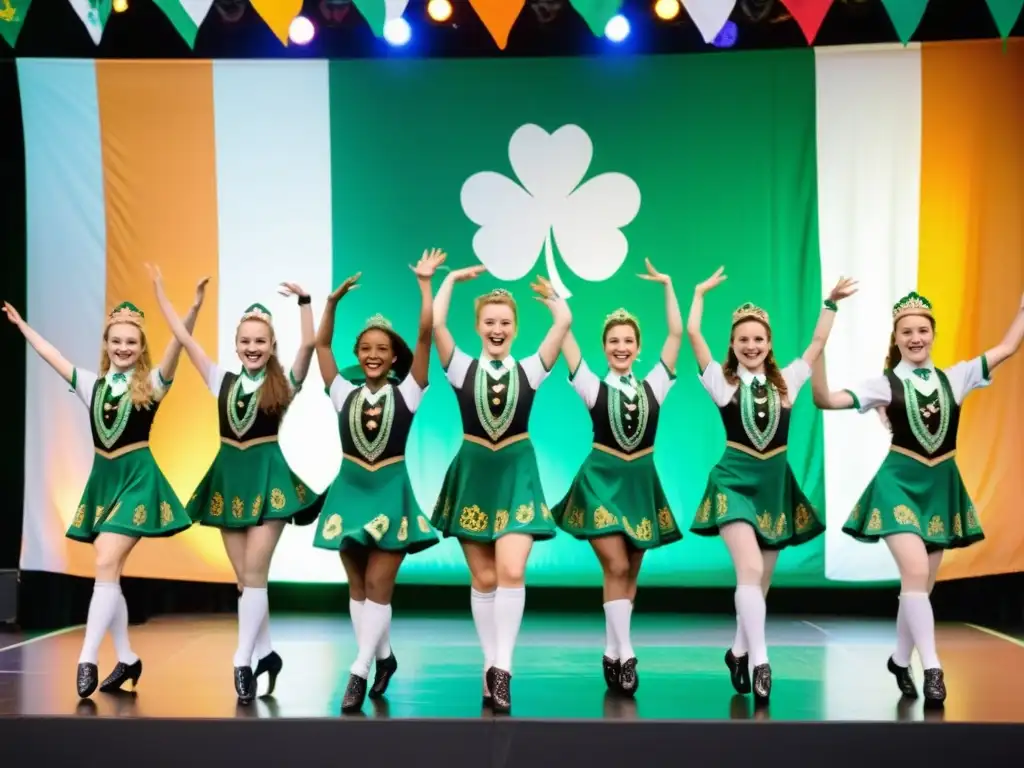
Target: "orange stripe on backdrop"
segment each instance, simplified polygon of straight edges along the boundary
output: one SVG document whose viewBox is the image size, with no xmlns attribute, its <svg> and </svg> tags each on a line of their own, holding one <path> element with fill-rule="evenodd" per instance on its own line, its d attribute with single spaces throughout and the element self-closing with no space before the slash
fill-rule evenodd
<svg viewBox="0 0 1024 768">
<path fill-rule="evenodd" d="M 1019 306 L 1024 286 L 1024 152 L 1021 145 L 1024 129 L 1024 41 L 1009 40 L 1004 51 L 1001 41 L 925 44 L 922 53 L 922 152 L 919 289 L 936 304 L 938 331 L 934 354 L 936 364 L 943 366 L 978 355 L 1001 340 Z M 1020 501 L 1024 496 L 1024 356 L 1018 356 L 997 369 L 992 386 L 971 396 L 965 407 L 958 440 L 961 472 L 981 516 L 986 535 L 984 543 L 946 554 L 939 578 L 948 579 L 1024 570 L 1024 529 L 1021 525 Z"/>
<path fill-rule="evenodd" d="M 182 315 L 191 305 L 197 280 L 205 274 L 212 278 L 194 335 L 203 347 L 217 354 L 217 291 L 218 235 L 212 64 L 208 62 L 96 61 L 104 179 L 107 244 L 107 305 L 130 299 L 146 311 L 148 343 L 156 366 L 172 336 L 156 305 L 144 263 L 149 260 L 161 267 L 171 301 Z M 186 355 L 182 355 L 170 392 L 155 421 L 150 443 L 155 457 L 180 498 L 186 502 L 213 459 L 218 445 L 216 404 Z M 125 575 L 204 580 L 233 580 L 216 531 L 194 529 L 169 539 L 143 540 L 128 562 Z M 91 553 L 84 547 L 71 547 L 69 554 L 91 566 Z"/>
</svg>

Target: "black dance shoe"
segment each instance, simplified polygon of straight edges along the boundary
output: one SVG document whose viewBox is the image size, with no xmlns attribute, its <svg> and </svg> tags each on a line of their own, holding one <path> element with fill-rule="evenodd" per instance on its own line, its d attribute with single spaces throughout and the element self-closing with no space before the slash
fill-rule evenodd
<svg viewBox="0 0 1024 768">
<path fill-rule="evenodd" d="M 77 692 L 81 699 L 87 698 L 96 690 L 98 682 L 98 670 L 97 665 L 90 663 L 79 663 L 77 670 Z"/>
<path fill-rule="evenodd" d="M 639 679 L 637 671 L 637 658 L 631 657 L 622 663 L 619 679 L 619 686 L 624 694 L 631 697 L 634 696 L 639 686 Z"/>
<path fill-rule="evenodd" d="M 918 692 L 914 680 L 912 671 L 909 665 L 905 667 L 896 664 L 893 658 L 889 657 L 887 664 L 888 671 L 894 675 L 896 679 L 897 685 L 903 696 L 912 699 L 918 698 Z"/>
<path fill-rule="evenodd" d="M 924 670 L 924 676 L 923 689 L 926 706 L 940 707 L 943 706 L 947 695 L 946 687 L 944 681 L 944 674 L 942 668 L 932 668 Z"/>
<path fill-rule="evenodd" d="M 251 667 L 248 666 L 234 667 L 234 684 L 239 704 L 249 704 L 255 699 L 256 687 L 253 672 Z"/>
<path fill-rule="evenodd" d="M 615 693 L 621 692 L 619 680 L 621 671 L 621 664 L 619 660 L 615 660 L 603 655 L 602 662 L 603 674 L 606 685 L 609 691 Z"/>
<path fill-rule="evenodd" d="M 137 659 L 135 662 L 129 665 L 119 661 L 109 676 L 104 680 L 100 686 L 100 691 L 106 693 L 114 693 L 120 691 L 125 682 L 129 682 L 131 686 L 130 690 L 134 691 L 141 676 L 143 667 L 141 659 Z"/>
<path fill-rule="evenodd" d="M 397 661 L 392 650 L 392 654 L 382 660 L 376 660 L 375 665 L 375 677 L 368 696 L 372 699 L 383 697 L 388 687 L 391 678 L 395 673 L 398 667 Z"/>
<path fill-rule="evenodd" d="M 277 678 L 283 667 L 283 659 L 273 650 L 268 654 L 259 660 L 256 668 L 253 674 L 254 681 L 253 685 L 255 690 L 258 684 L 258 678 L 263 674 L 268 674 L 268 687 L 265 696 L 271 696 L 275 688 Z"/>
<path fill-rule="evenodd" d="M 756 666 L 753 671 L 753 689 L 756 705 L 762 705 L 767 704 L 770 698 L 772 683 L 771 667 L 767 662 Z"/>
<path fill-rule="evenodd" d="M 342 704 L 342 712 L 349 713 L 361 711 L 367 692 L 367 679 L 354 674 L 351 674 L 347 685 Z"/>
<path fill-rule="evenodd" d="M 751 682 L 749 674 L 749 654 L 744 654 L 740 656 L 736 656 L 730 648 L 725 655 L 725 662 L 729 670 L 730 675 L 730 679 L 735 691 L 740 694 L 749 694 L 751 690 Z"/>
<path fill-rule="evenodd" d="M 512 704 L 510 688 L 511 673 L 492 666 L 486 673 L 487 684 L 492 696 L 491 710 L 497 714 L 510 714 Z"/>
</svg>

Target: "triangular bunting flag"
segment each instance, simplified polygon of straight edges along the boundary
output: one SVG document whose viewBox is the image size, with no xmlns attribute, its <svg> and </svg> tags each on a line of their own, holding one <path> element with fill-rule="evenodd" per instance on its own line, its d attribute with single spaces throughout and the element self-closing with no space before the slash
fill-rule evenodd
<svg viewBox="0 0 1024 768">
<path fill-rule="evenodd" d="M 290 25 L 297 15 L 302 11 L 303 0 L 251 0 L 251 5 L 283 44 L 288 45 Z"/>
<path fill-rule="evenodd" d="M 882 0 L 899 38 L 904 45 L 909 41 L 916 31 L 924 14 L 928 0 Z"/>
<path fill-rule="evenodd" d="M 85 25 L 96 46 L 100 43 L 106 23 L 111 13 L 112 0 L 68 0 L 71 6 Z"/>
<path fill-rule="evenodd" d="M 995 22 L 1001 38 L 1005 40 L 1009 35 L 1024 8 L 1024 0 L 987 0 L 988 7 Z"/>
<path fill-rule="evenodd" d="M 736 0 L 683 0 L 683 4 L 691 18 L 694 22 L 706 43 L 712 43 L 727 21 L 735 6 Z"/>
<path fill-rule="evenodd" d="M 32 0 L 0 0 L 0 36 L 14 49 Z"/>
<path fill-rule="evenodd" d="M 353 0 L 354 5 L 369 25 L 375 36 L 380 37 L 383 35 L 383 30 L 386 19 L 386 11 L 385 0 Z"/>
<path fill-rule="evenodd" d="M 205 19 L 213 4 L 214 0 L 154 0 L 155 4 L 163 11 L 190 48 L 194 48 L 199 27 Z"/>
<path fill-rule="evenodd" d="M 470 0 L 470 4 L 501 50 L 506 48 L 510 31 L 525 5 L 525 0 Z"/>
<path fill-rule="evenodd" d="M 834 0 L 782 0 L 801 29 L 808 43 L 812 45 L 821 26 Z"/>
<path fill-rule="evenodd" d="M 618 13 L 622 4 L 622 0 L 569 0 L 572 6 L 588 25 L 594 35 L 599 37 L 603 35 L 608 21 Z"/>
<path fill-rule="evenodd" d="M 386 16 L 385 23 L 402 18 L 403 15 L 408 5 L 409 0 L 385 0 L 386 12 Z"/>
</svg>

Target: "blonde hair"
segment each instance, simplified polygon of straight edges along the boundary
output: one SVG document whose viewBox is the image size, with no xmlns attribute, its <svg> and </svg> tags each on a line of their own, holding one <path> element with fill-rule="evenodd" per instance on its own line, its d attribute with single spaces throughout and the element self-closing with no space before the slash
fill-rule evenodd
<svg viewBox="0 0 1024 768">
<path fill-rule="evenodd" d="M 740 323 L 753 321 L 757 322 L 765 328 L 769 343 L 772 338 L 771 328 L 768 324 L 758 318 L 746 316 L 733 324 L 730 336 L 730 345 L 726 357 L 726 361 L 723 370 L 726 381 L 731 385 L 738 385 L 739 379 L 737 372 L 739 363 L 732 346 L 736 328 Z M 773 349 L 769 349 L 764 361 L 765 377 L 779 392 L 783 398 L 788 398 L 788 388 L 775 359 Z"/>
<path fill-rule="evenodd" d="M 294 397 L 282 365 L 277 357 L 276 336 L 273 326 L 263 319 L 249 316 L 244 318 L 236 328 L 236 345 L 241 324 L 245 322 L 260 322 L 267 326 L 272 346 L 272 351 L 265 367 L 264 380 L 260 390 L 260 397 L 259 408 L 266 413 L 274 415 L 279 414 L 283 416 L 290 405 Z"/>
<path fill-rule="evenodd" d="M 140 336 L 141 351 L 135 365 L 129 386 L 129 392 L 131 400 L 136 409 L 147 409 L 153 404 L 154 394 L 151 378 L 152 365 L 145 331 L 133 323 L 122 323 L 138 329 Z M 103 342 L 99 367 L 99 377 L 104 377 L 109 371 L 111 367 L 110 357 L 107 348 L 109 333 L 113 323 L 105 328 L 102 338 Z"/>
<path fill-rule="evenodd" d="M 516 327 L 518 326 L 518 316 L 517 303 L 510 293 L 506 292 L 493 292 L 476 298 L 474 303 L 475 319 L 478 324 L 483 308 L 488 305 L 502 305 L 510 308 L 513 315 L 513 322 Z"/>
</svg>

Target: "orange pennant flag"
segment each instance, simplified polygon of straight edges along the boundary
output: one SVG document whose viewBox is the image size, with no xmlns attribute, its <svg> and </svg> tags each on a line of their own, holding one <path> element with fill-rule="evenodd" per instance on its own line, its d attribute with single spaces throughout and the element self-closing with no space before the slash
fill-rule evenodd
<svg viewBox="0 0 1024 768">
<path fill-rule="evenodd" d="M 283 45 L 288 46 L 290 25 L 297 15 L 302 11 L 303 0 L 252 0 L 252 6 L 274 33 L 281 41 Z"/>
<path fill-rule="evenodd" d="M 471 5 L 501 50 L 506 48 L 511 29 L 525 4 L 525 0 L 469 0 Z"/>
</svg>

